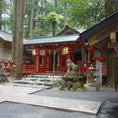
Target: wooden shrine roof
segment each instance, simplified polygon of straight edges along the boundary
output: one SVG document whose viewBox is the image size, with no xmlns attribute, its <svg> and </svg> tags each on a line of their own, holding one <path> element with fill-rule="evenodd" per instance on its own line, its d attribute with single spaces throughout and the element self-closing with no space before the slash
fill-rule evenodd
<svg viewBox="0 0 118 118">
<path fill-rule="evenodd" d="M 29 40 L 25 42 L 24 41 L 24 45 L 31 45 L 42 44 L 46 44 L 59 43 L 73 42 L 76 42 L 79 37 L 79 35 L 77 34 L 73 34 L 75 35 L 64 35 L 49 37 L 38 38 L 30 40 Z"/>
<path fill-rule="evenodd" d="M 76 30 L 67 25 L 66 25 L 63 30 L 56 34 L 57 35 L 62 35 L 75 34 L 80 34 L 80 31 L 78 30 Z"/>
<path fill-rule="evenodd" d="M 109 26 L 113 24 L 118 22 L 118 12 L 115 13 L 109 16 L 100 22 L 93 26 L 84 31 L 85 32 L 80 33 L 81 40 L 82 39 L 83 39 L 87 41 L 88 41 L 89 38 L 96 33 Z"/>
<path fill-rule="evenodd" d="M 2 31 L 0 31 L 0 39 L 8 42 L 12 42 L 12 34 Z"/>
<path fill-rule="evenodd" d="M 9 43 L 12 43 L 12 34 L 7 32 L 1 31 L 0 29 L 0 40 L 2 40 Z M 24 42 L 28 40 L 24 39 Z"/>
</svg>

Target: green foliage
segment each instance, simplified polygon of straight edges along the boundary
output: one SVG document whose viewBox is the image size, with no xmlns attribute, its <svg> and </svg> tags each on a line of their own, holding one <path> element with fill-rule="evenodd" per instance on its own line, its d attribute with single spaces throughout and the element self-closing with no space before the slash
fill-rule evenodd
<svg viewBox="0 0 118 118">
<path fill-rule="evenodd" d="M 87 28 L 99 22 L 104 18 L 105 18 L 105 1 L 110 1 L 108 0 L 58 0 L 57 8 L 55 8 L 54 4 L 54 0 L 42 0 L 42 4 L 41 5 L 40 0 L 34 0 L 35 2 L 34 7 L 32 4 L 32 0 L 26 0 L 25 22 L 24 27 L 24 34 L 25 38 L 29 38 L 30 27 L 31 17 L 31 11 L 33 7 L 34 9 L 34 22 L 33 33 L 33 37 L 38 37 L 49 36 L 53 32 L 53 28 L 55 28 L 55 31 L 56 33 L 63 29 L 64 25 L 64 12 L 67 12 L 67 23 L 73 28 Z M 13 0 L 10 1 L 12 1 L 11 4 L 8 3 L 4 0 L 3 3 L 3 11 L 5 15 L 6 13 L 8 17 L 3 18 L 2 22 L 4 27 L 6 25 L 9 30 L 12 31 L 13 23 L 13 14 L 14 16 L 13 8 L 14 10 Z M 114 12 L 118 10 L 118 0 L 109 0 L 112 1 L 113 9 Z M 64 5 L 67 4 L 67 10 L 64 10 Z"/>
<path fill-rule="evenodd" d="M 33 31 L 33 37 L 41 37 L 49 35 L 51 35 L 52 30 L 53 31 L 52 27 L 53 25 L 56 29 L 56 31 L 60 31 L 60 27 L 59 26 L 61 22 L 62 20 L 63 22 L 63 16 L 58 14 L 55 12 L 51 12 L 47 15 L 43 15 L 41 14 L 36 16 L 35 19 L 36 22 L 35 23 L 36 25 Z"/>
<path fill-rule="evenodd" d="M 47 23 L 52 26 L 53 34 L 54 36 L 56 32 L 56 28 L 59 23 L 60 25 L 60 20 L 63 19 L 63 16 L 58 14 L 55 12 L 50 12 L 48 16 L 47 17 Z"/>
<path fill-rule="evenodd" d="M 54 24 L 60 24 L 60 19 L 61 21 L 64 17 L 62 15 L 58 14 L 55 12 L 50 12 L 47 18 L 47 22 Z"/>
<path fill-rule="evenodd" d="M 69 9 L 67 10 L 68 14 L 69 18 L 70 16 L 70 21 L 72 21 L 72 24 L 75 25 L 77 26 L 75 27 L 86 27 L 84 28 L 92 26 L 94 24 L 95 24 L 104 18 L 105 14 L 104 16 L 104 0 L 69 0 Z"/>
<path fill-rule="evenodd" d="M 2 62 L 0 60 L 0 83 L 3 83 L 8 82 L 8 78 L 6 74 L 4 74 Z"/>
</svg>

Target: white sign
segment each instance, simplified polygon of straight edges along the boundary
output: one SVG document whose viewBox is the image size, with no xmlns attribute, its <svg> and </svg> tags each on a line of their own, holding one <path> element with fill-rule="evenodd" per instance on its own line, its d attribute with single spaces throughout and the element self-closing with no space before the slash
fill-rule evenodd
<svg viewBox="0 0 118 118">
<path fill-rule="evenodd" d="M 46 51 L 45 53 L 45 50 L 40 50 L 40 55 L 43 55 L 41 56 L 45 55 Z"/>
</svg>

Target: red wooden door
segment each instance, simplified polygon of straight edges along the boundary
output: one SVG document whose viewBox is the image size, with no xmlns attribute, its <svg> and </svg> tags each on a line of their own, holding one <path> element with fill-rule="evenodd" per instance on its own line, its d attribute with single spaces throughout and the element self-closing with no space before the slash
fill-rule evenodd
<svg viewBox="0 0 118 118">
<path fill-rule="evenodd" d="M 46 50 L 44 49 L 40 49 L 39 52 L 39 62 L 38 69 L 39 71 L 37 72 L 44 73 L 46 72 L 47 63 L 46 58 Z"/>
</svg>

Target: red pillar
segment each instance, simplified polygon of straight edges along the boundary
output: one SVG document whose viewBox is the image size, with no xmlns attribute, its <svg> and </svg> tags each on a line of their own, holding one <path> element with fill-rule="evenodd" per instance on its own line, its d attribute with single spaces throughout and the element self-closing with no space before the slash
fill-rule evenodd
<svg viewBox="0 0 118 118">
<path fill-rule="evenodd" d="M 35 64 L 34 71 L 37 72 L 37 58 L 38 54 L 37 53 L 38 49 L 39 48 L 35 47 L 36 51 L 35 60 Z"/>
<path fill-rule="evenodd" d="M 74 49 L 72 47 L 72 61 L 74 64 Z"/>
<path fill-rule="evenodd" d="M 7 73 L 7 69 L 8 63 L 4 61 L 3 62 L 3 63 L 5 67 L 5 68 L 4 72 Z"/>
<path fill-rule="evenodd" d="M 86 81 L 87 85 L 89 80 L 89 75 L 88 68 L 86 69 L 87 75 L 87 83 Z"/>
<path fill-rule="evenodd" d="M 62 72 L 62 47 L 60 50 L 60 72 Z"/>
<path fill-rule="evenodd" d="M 52 52 L 51 50 L 50 59 L 50 71 L 52 71 Z"/>
<path fill-rule="evenodd" d="M 66 68 L 65 72 L 69 71 L 68 70 L 68 65 L 67 64 L 68 56 L 70 55 L 66 54 L 65 57 L 66 59 L 65 60 L 66 66 L 65 64 Z"/>
<path fill-rule="evenodd" d="M 12 72 L 13 62 L 9 62 L 10 66 L 10 76 L 12 76 Z"/>
<path fill-rule="evenodd" d="M 78 68 L 79 78 L 81 75 L 81 66 L 82 62 L 80 61 L 78 62 L 79 66 L 78 64 Z"/>
<path fill-rule="evenodd" d="M 45 48 L 45 61 L 44 59 L 45 63 L 45 72 L 47 72 L 47 50 Z"/>
</svg>

